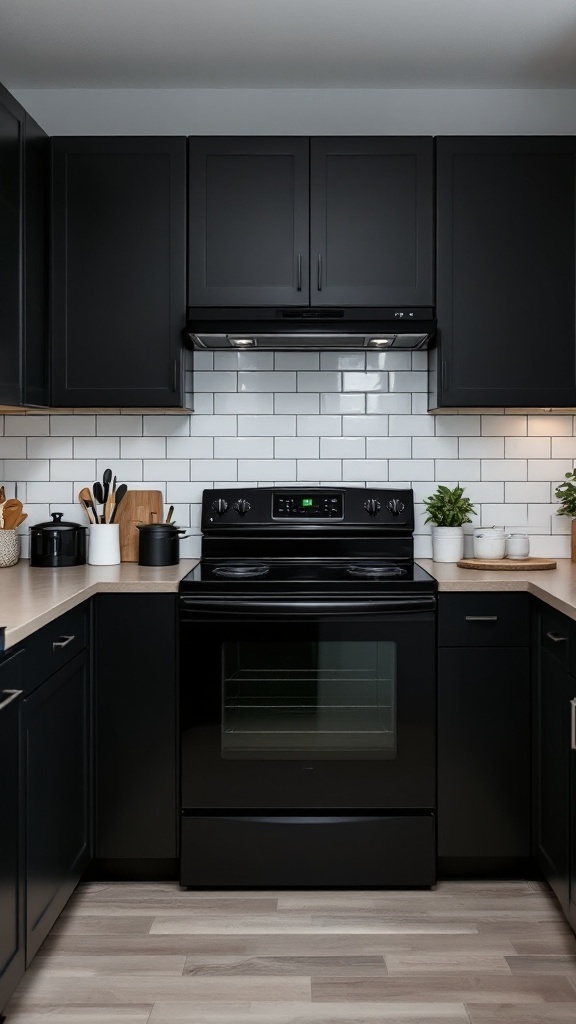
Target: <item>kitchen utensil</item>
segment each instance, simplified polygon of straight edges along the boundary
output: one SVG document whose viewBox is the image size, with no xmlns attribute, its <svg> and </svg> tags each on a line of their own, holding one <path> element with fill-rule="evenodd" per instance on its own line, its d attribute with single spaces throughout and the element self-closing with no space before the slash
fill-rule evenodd
<svg viewBox="0 0 576 1024">
<path fill-rule="evenodd" d="M 16 529 L 28 518 L 28 514 L 27 513 L 23 513 L 14 524 L 14 529 Z"/>
<path fill-rule="evenodd" d="M 94 481 L 92 492 L 93 493 L 94 501 L 97 506 L 104 505 L 104 493 L 102 484 L 98 481 Z M 100 522 L 102 517 L 102 513 L 96 515 L 96 522 Z"/>
<path fill-rule="evenodd" d="M 507 537 L 506 544 L 506 558 L 524 559 L 529 556 L 530 542 L 527 534 L 516 533 L 518 534 L 511 534 Z"/>
<path fill-rule="evenodd" d="M 555 569 L 558 565 L 555 559 L 531 557 L 516 560 L 507 557 L 500 559 L 487 559 L 475 558 L 459 560 L 456 564 L 461 568 L 465 568 L 485 570 L 516 570 L 521 571 Z"/>
<path fill-rule="evenodd" d="M 30 527 L 30 565 L 41 567 L 61 567 L 85 564 L 86 560 L 86 534 L 87 528 L 77 523 L 63 521 L 63 512 L 51 513 L 52 521 L 39 524 Z"/>
<path fill-rule="evenodd" d="M 110 524 L 116 521 L 118 506 L 123 499 L 127 491 L 127 484 L 121 484 L 117 489 L 115 485 L 113 489 L 114 493 L 114 507 L 113 507 L 110 519 Z"/>
<path fill-rule="evenodd" d="M 6 498 L 5 491 L 4 485 L 0 486 L 0 504 L 4 502 L 5 502 Z"/>
<path fill-rule="evenodd" d="M 174 512 L 174 507 L 175 506 L 171 505 L 168 511 L 168 513 L 165 521 L 167 525 L 168 524 L 170 523 Z"/>
<path fill-rule="evenodd" d="M 98 514 L 92 493 L 88 487 L 83 487 L 79 493 L 79 500 L 84 506 L 91 522 L 98 523 Z"/>
<path fill-rule="evenodd" d="M 171 565 L 178 564 L 180 559 L 179 548 L 180 536 L 189 536 L 184 529 L 179 529 L 175 525 L 164 523 L 152 523 L 150 524 L 138 524 L 137 528 L 139 532 L 138 561 L 139 565 L 156 566 Z"/>
<path fill-rule="evenodd" d="M 106 565 L 119 564 L 121 560 L 120 553 L 119 524 L 101 523 L 88 527 L 88 563 L 95 565 Z"/>
<path fill-rule="evenodd" d="M 114 522 L 120 524 L 120 537 L 121 557 L 122 561 L 138 562 L 139 538 L 137 523 L 150 524 L 151 515 L 154 511 L 160 520 L 162 516 L 164 504 L 162 492 L 158 490 L 143 491 L 128 489 L 114 517 Z"/>
<path fill-rule="evenodd" d="M 22 502 L 17 499 L 7 499 L 2 506 L 2 517 L 3 521 L 2 526 L 3 529 L 14 529 L 16 522 L 22 514 L 23 509 Z"/>
<path fill-rule="evenodd" d="M 111 469 L 105 469 L 103 476 L 103 504 L 106 504 L 110 493 L 111 487 L 110 487 L 112 480 L 112 473 Z"/>
<path fill-rule="evenodd" d="M 106 500 L 104 507 L 103 516 L 103 520 L 105 524 L 110 525 L 111 523 L 111 519 L 115 504 L 115 495 L 113 491 L 110 491 Z"/>
</svg>

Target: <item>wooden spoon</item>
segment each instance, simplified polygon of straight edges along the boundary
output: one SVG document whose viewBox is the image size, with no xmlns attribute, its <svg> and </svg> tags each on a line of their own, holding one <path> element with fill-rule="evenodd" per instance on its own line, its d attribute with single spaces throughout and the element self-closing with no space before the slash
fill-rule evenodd
<svg viewBox="0 0 576 1024">
<path fill-rule="evenodd" d="M 90 522 L 94 524 L 98 524 L 98 517 L 92 493 L 88 487 L 84 487 L 79 493 L 79 499 L 86 511 Z"/>
<path fill-rule="evenodd" d="M 2 510 L 3 512 L 3 529 L 15 529 L 14 525 L 17 519 L 21 516 L 23 509 L 22 502 L 17 499 L 9 499 L 4 502 Z"/>
</svg>

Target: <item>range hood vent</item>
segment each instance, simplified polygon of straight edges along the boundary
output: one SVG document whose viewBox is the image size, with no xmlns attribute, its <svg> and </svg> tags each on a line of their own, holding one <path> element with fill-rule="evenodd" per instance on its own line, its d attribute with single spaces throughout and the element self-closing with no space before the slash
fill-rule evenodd
<svg viewBox="0 0 576 1024">
<path fill-rule="evenodd" d="M 241 350 L 342 351 L 362 349 L 368 351 L 389 350 L 425 350 L 437 329 L 432 308 L 385 308 L 322 309 L 300 308 L 274 309 L 263 308 L 255 309 L 242 308 L 232 309 L 199 308 L 193 307 L 188 310 L 185 342 L 193 350 Z"/>
</svg>

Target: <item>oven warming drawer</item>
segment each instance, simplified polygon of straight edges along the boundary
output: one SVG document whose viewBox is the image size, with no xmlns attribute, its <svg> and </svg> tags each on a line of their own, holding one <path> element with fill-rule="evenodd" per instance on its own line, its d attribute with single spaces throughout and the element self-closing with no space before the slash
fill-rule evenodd
<svg viewBox="0 0 576 1024">
<path fill-rule="evenodd" d="M 305 888 L 432 887 L 436 882 L 435 843 L 435 816 L 425 812 L 420 814 L 388 815 L 341 815 L 337 816 L 183 815 L 182 822 L 180 885 L 193 888 L 218 888 L 226 878 L 226 888 L 281 888 L 288 887 Z"/>
</svg>

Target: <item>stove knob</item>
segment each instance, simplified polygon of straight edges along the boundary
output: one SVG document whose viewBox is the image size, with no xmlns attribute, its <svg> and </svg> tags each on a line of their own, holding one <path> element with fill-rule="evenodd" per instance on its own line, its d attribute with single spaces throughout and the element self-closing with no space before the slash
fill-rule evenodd
<svg viewBox="0 0 576 1024">
<path fill-rule="evenodd" d="M 364 504 L 364 508 L 370 516 L 376 516 L 380 510 L 382 504 L 376 499 L 372 498 L 367 500 Z"/>
<path fill-rule="evenodd" d="M 398 499 L 390 499 L 387 504 L 387 509 L 391 512 L 393 516 L 397 516 L 404 511 L 405 507 L 404 503 Z"/>
<path fill-rule="evenodd" d="M 221 498 L 214 501 L 211 506 L 211 510 L 215 512 L 220 516 L 221 516 L 227 511 L 228 507 L 228 503 L 223 499 Z"/>
<path fill-rule="evenodd" d="M 239 515 L 243 516 L 251 509 L 250 503 L 244 499 L 240 499 L 234 503 L 233 508 Z"/>
</svg>

